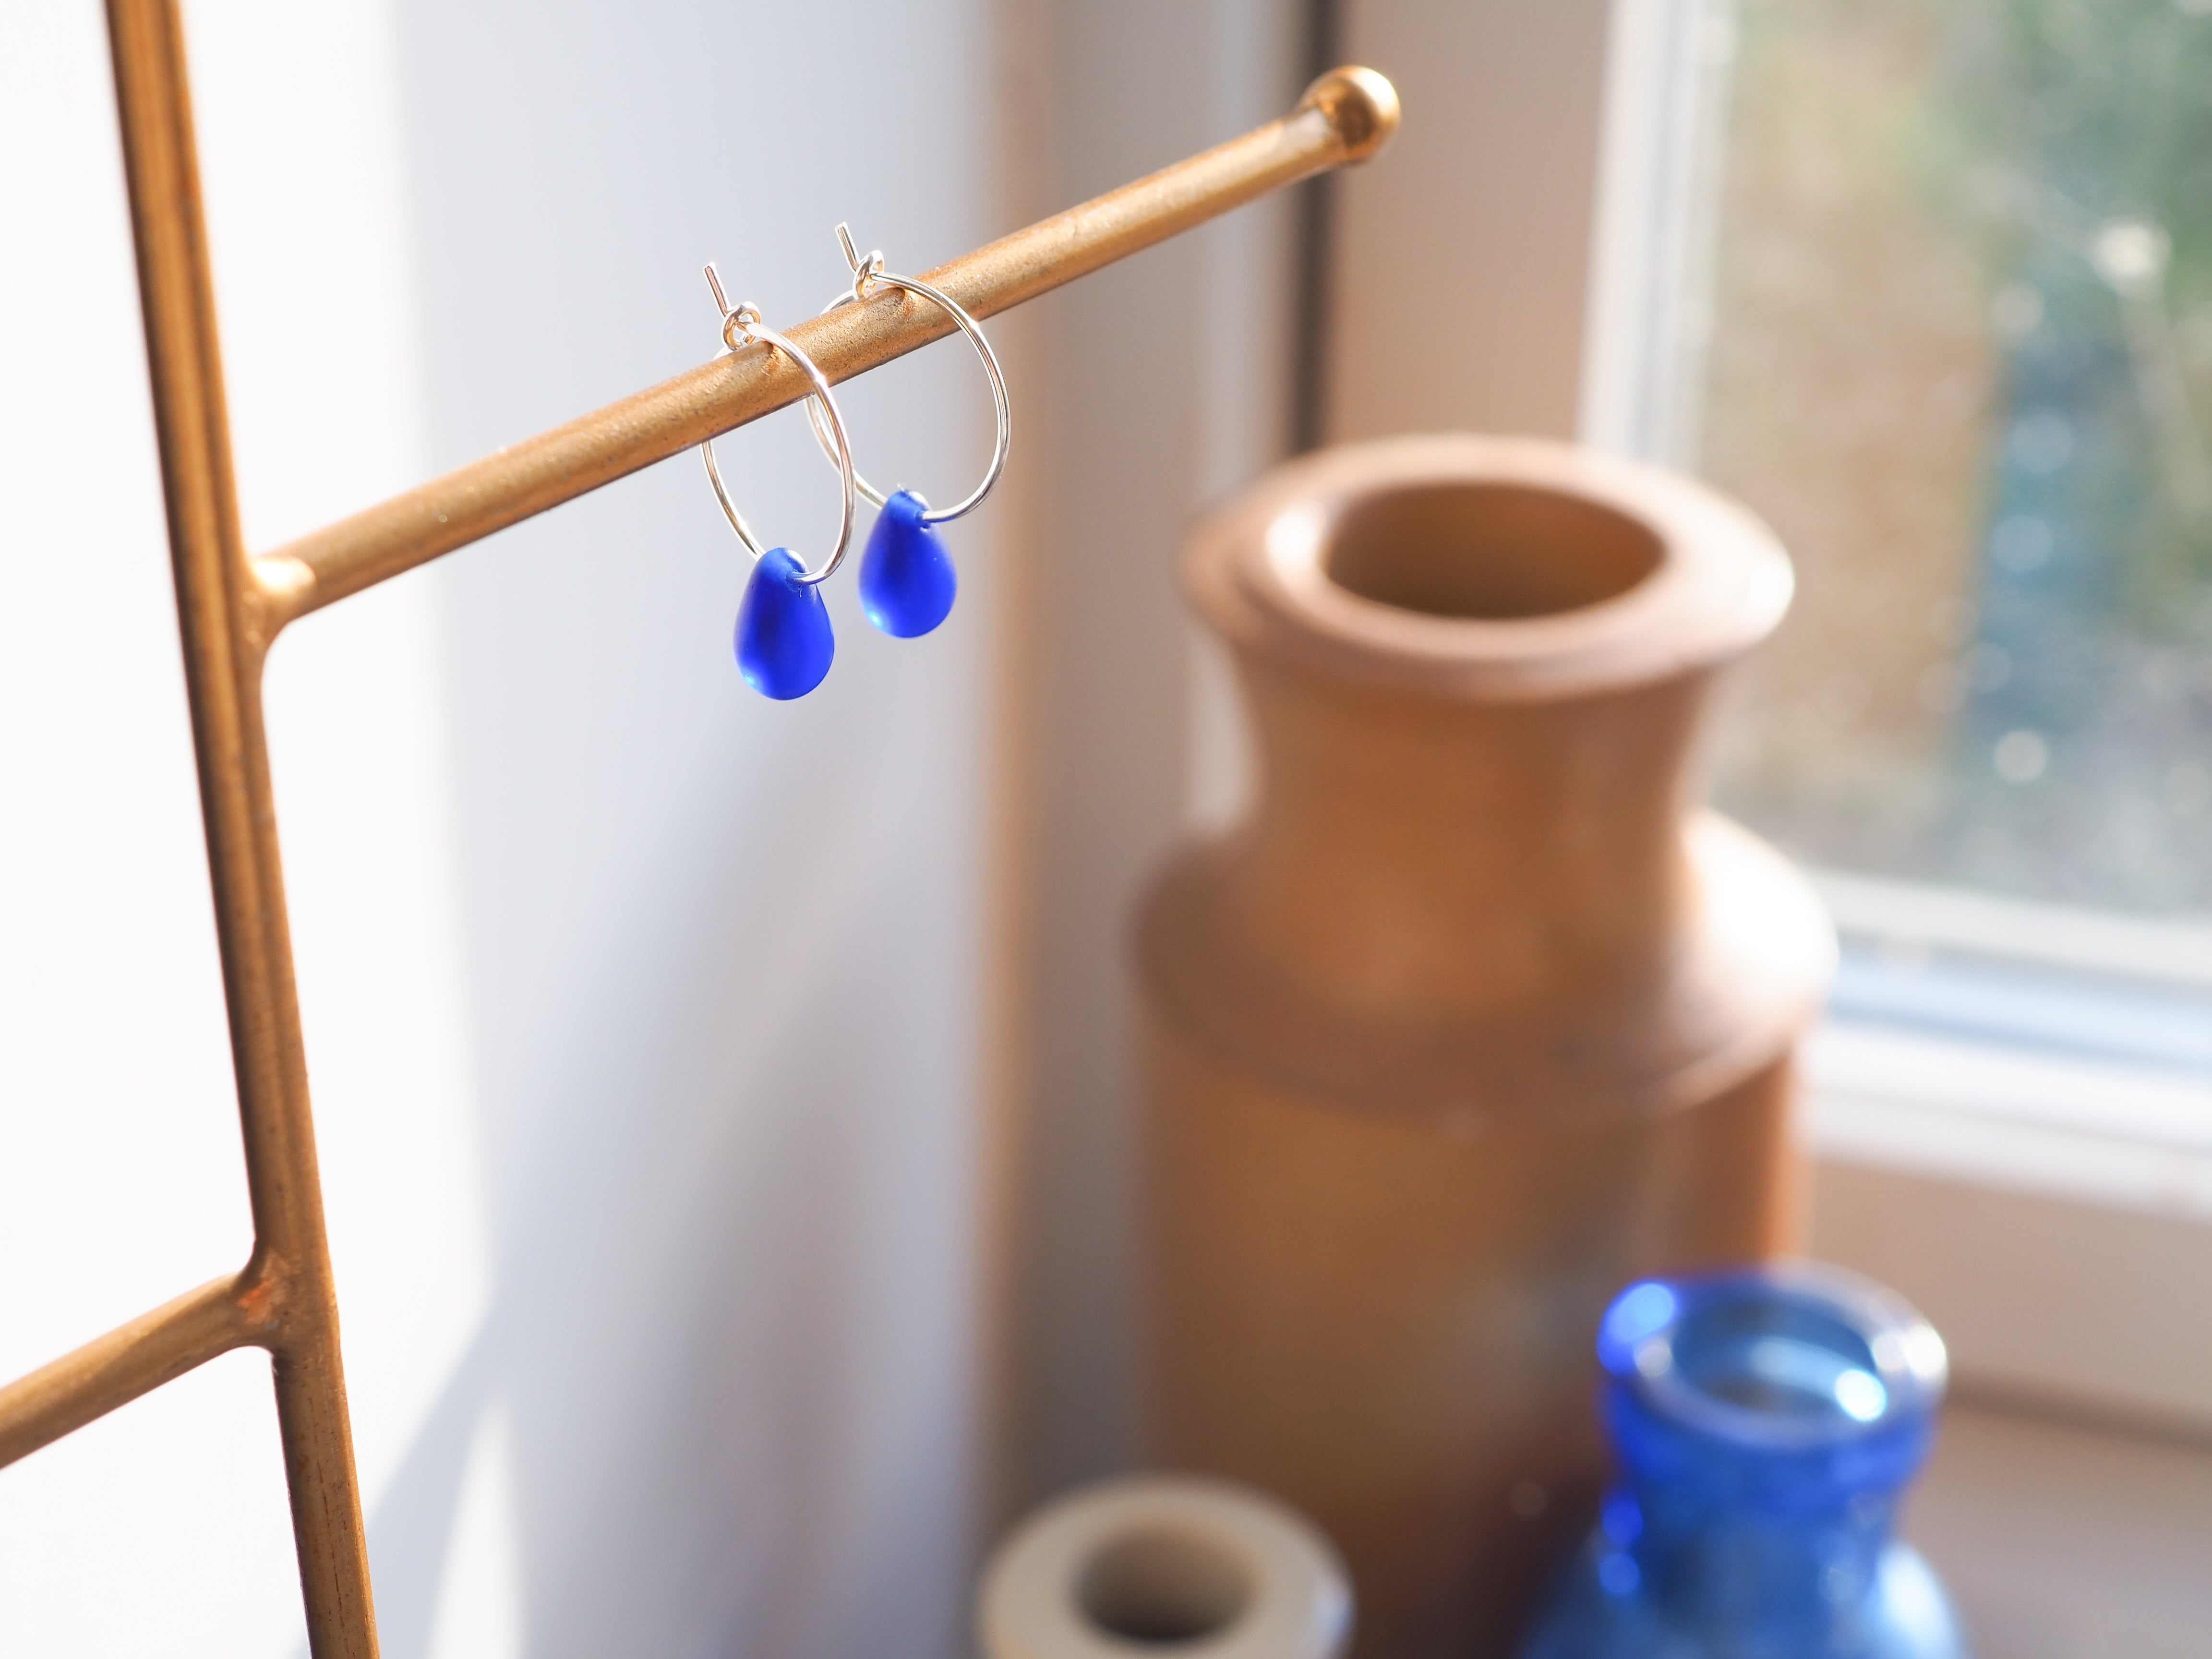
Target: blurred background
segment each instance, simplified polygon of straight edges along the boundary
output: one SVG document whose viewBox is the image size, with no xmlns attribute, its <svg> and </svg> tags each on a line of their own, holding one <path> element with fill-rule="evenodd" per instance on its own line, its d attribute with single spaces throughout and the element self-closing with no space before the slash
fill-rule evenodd
<svg viewBox="0 0 2212 1659">
<path fill-rule="evenodd" d="M 1798 608 L 1738 682 L 1712 763 L 1718 799 L 1811 866 L 1846 936 L 1835 1005 L 1809 1055 L 1814 1249 L 1905 1290 L 1951 1340 L 1960 1402 L 1908 1524 L 1958 1592 L 1985 1656 L 2194 1654 L 2212 1620 L 2212 4 L 2203 0 L 913 0 L 830 7 L 242 0 L 185 8 L 247 541 L 263 548 L 710 356 L 707 258 L 773 320 L 811 313 L 843 285 L 834 224 L 915 271 L 1281 112 L 1319 64 L 1370 62 L 1398 82 L 1407 127 L 1372 168 L 1241 213 L 994 322 L 1017 410 L 1007 487 L 956 532 L 961 606 L 922 642 L 878 636 L 836 586 L 836 672 L 798 705 L 753 697 L 727 659 L 744 565 L 692 462 L 662 466 L 303 623 L 272 659 L 270 723 L 386 1652 L 425 1656 L 958 1654 L 977 1549 L 1029 1501 L 1127 1460 L 1125 1205 L 1128 898 L 1176 835 L 1235 810 L 1243 766 L 1234 703 L 1175 595 L 1176 538 L 1193 511 L 1309 443 L 1455 427 L 1570 436 L 1698 471 L 1770 518 L 1798 561 Z M 248 1238 L 101 17 L 75 1 L 11 11 L 1 58 L 0 418 L 0 744 L 12 782 L 0 875 L 0 1370 L 12 1376 L 243 1259 Z M 226 1358 L 0 1475 L 0 1652 L 303 1654 L 265 1362 Z M 982 376 L 951 346 L 872 374 L 843 400 L 870 467 L 929 491 L 963 488 L 990 442 Z M 773 538 L 812 545 L 835 498 L 796 412 L 723 441 L 733 495 Z"/>
</svg>

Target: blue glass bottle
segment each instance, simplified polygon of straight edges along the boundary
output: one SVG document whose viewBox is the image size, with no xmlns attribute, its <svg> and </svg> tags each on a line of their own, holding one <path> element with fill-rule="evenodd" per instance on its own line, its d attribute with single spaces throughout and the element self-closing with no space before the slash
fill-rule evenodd
<svg viewBox="0 0 2212 1659">
<path fill-rule="evenodd" d="M 1964 1659 L 1966 1650 L 1946 1595 L 1923 1559 L 1892 1534 L 1897 1500 L 1929 1452 L 1948 1366 L 1936 1331 L 1899 1297 L 1839 1270 L 1790 1264 L 1708 1276 L 1638 1282 L 1616 1297 L 1600 1328 L 1604 1415 L 1618 1468 L 1598 1524 L 1522 1648 L 1522 1659 Z"/>
</svg>

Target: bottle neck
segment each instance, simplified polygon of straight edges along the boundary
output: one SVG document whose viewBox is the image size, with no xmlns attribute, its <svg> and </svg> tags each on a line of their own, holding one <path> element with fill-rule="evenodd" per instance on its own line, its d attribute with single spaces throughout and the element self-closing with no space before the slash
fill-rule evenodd
<svg viewBox="0 0 2212 1659">
<path fill-rule="evenodd" d="M 1883 1552 L 1893 1537 L 1897 1494 L 1862 1491 L 1835 1503 L 1781 1512 L 1762 1506 L 1714 1504 L 1649 1482 L 1621 1488 L 1607 1505 L 1608 1532 L 1617 1526 L 1635 1534 L 1626 1551 L 1646 1597 L 1670 1622 L 1720 1637 L 1730 1632 L 1791 1644 L 1828 1645 L 1860 1620 L 1874 1590 Z"/>
<path fill-rule="evenodd" d="M 1632 1589 L 1672 1628 L 1698 1632 L 1713 1654 L 1756 1656 L 1858 1651 L 1864 1622 L 1875 1616 L 1899 1495 L 1924 1462 L 1946 1369 L 1940 1341 L 1923 1320 L 1887 1293 L 1829 1270 L 1778 1266 L 1631 1287 L 1609 1308 L 1600 1337 L 1606 1416 L 1621 1477 L 1606 1507 L 1599 1579 L 1617 1594 Z"/>
</svg>

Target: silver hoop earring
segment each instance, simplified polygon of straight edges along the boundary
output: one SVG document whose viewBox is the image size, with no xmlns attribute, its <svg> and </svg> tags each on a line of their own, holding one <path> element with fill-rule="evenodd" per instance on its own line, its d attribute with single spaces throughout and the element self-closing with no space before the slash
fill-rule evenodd
<svg viewBox="0 0 2212 1659">
<path fill-rule="evenodd" d="M 1004 376 L 993 349 L 975 318 L 948 294 L 916 278 L 888 272 L 880 250 L 860 258 L 847 226 L 841 223 L 836 232 L 854 278 L 848 289 L 830 302 L 824 311 L 866 300 L 878 283 L 912 293 L 945 310 L 968 338 L 983 364 L 994 400 L 996 431 L 993 458 L 981 484 L 950 509 L 932 510 L 921 494 L 902 488 L 887 495 L 864 478 L 855 477 L 859 491 L 881 510 L 863 555 L 859 586 L 864 611 L 877 628 L 896 637 L 914 637 L 931 632 L 949 615 L 957 591 L 957 575 L 937 528 L 972 511 L 989 495 L 1003 472 L 1012 442 L 1010 401 Z M 832 436 L 814 404 L 809 404 L 809 417 L 817 441 L 834 459 Z"/>
<path fill-rule="evenodd" d="M 809 380 L 808 414 L 838 466 L 842 483 L 842 522 L 834 550 L 818 569 L 811 571 L 787 548 L 764 549 L 730 498 L 720 476 L 710 439 L 699 447 L 714 493 L 735 534 L 753 556 L 754 565 L 737 618 L 734 647 L 740 673 L 757 691 L 776 700 L 802 696 L 822 683 L 834 658 L 834 635 L 817 587 L 839 567 L 848 546 L 855 510 L 857 479 L 846 428 L 829 382 L 817 366 L 785 336 L 764 325 L 758 309 L 748 301 L 730 306 L 714 265 L 709 262 L 704 271 L 721 316 L 725 356 L 760 343 L 781 352 Z M 818 422 L 826 413 L 827 434 Z"/>
</svg>

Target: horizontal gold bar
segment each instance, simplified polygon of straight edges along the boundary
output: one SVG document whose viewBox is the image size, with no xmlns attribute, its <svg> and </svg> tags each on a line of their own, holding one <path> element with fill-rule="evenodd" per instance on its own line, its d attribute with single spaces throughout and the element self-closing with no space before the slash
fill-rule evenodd
<svg viewBox="0 0 2212 1659">
<path fill-rule="evenodd" d="M 264 643 L 288 622 L 800 399 L 808 382 L 779 352 L 756 344 L 486 458 L 257 558 Z M 1370 70 L 1343 67 L 1317 79 L 1290 115 L 923 274 L 977 317 L 996 313 L 1307 176 L 1371 155 L 1395 132 L 1400 110 L 1390 82 Z M 786 332 L 836 383 L 951 333 L 956 325 L 933 304 L 895 289 L 794 325 Z"/>
<path fill-rule="evenodd" d="M 277 1332 L 277 1302 L 270 1282 L 251 1267 L 245 1272 L 210 1281 L 0 1389 L 0 1467 L 5 1466 L 218 1356 L 239 1346 L 273 1344 Z"/>
</svg>

